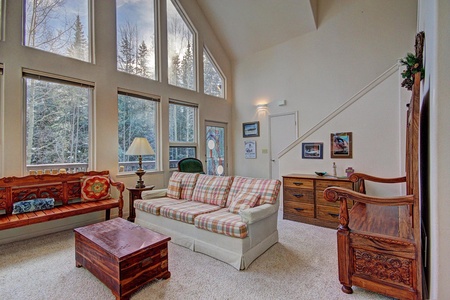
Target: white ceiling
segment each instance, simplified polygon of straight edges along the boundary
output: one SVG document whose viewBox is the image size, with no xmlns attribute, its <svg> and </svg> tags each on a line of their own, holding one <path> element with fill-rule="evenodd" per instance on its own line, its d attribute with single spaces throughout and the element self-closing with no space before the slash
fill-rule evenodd
<svg viewBox="0 0 450 300">
<path fill-rule="evenodd" d="M 198 5 L 200 6 L 212 28 L 221 42 L 227 53 L 232 60 L 238 60 L 245 57 L 316 29 L 317 0 L 197 0 Z"/>
</svg>

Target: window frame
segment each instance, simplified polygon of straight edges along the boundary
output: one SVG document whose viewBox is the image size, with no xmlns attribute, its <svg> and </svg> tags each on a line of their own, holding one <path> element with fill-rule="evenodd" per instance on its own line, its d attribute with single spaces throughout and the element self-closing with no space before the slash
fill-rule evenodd
<svg viewBox="0 0 450 300">
<path fill-rule="evenodd" d="M 226 78 L 222 70 L 215 59 L 212 55 L 208 48 L 204 44 L 203 51 L 203 55 L 205 55 L 209 60 L 221 78 L 223 83 L 223 87 L 222 88 L 223 92 L 223 96 L 218 96 L 209 94 L 205 92 L 205 67 L 203 63 L 203 93 L 206 95 L 222 99 L 227 99 L 226 91 L 227 83 Z M 203 56 L 202 55 L 202 60 L 203 58 Z"/>
<path fill-rule="evenodd" d="M 195 157 L 198 158 L 199 140 L 199 112 L 198 104 L 177 100 L 170 98 L 169 101 L 169 105 L 183 105 L 189 107 L 195 108 L 194 117 L 194 142 L 174 142 L 170 141 L 170 129 L 169 131 L 168 140 L 168 144 L 169 154 L 168 152 L 169 168 L 170 170 L 174 170 L 177 168 L 170 168 L 170 150 L 172 147 L 189 148 L 195 148 Z M 170 127 L 170 115 L 168 115 L 169 123 L 169 129 Z M 169 114 L 170 109 L 169 107 L 168 112 Z"/>
<path fill-rule="evenodd" d="M 26 175 L 29 171 L 27 165 L 27 108 L 27 89 L 26 78 L 56 83 L 64 85 L 83 87 L 90 89 L 90 96 L 88 100 L 88 156 L 87 169 L 95 169 L 94 151 L 95 153 L 94 144 L 94 129 L 95 123 L 93 120 L 93 115 L 95 92 L 95 83 L 90 81 L 58 75 L 30 69 L 22 68 L 22 74 L 23 108 L 24 113 L 23 124 L 23 163 L 24 161 L 23 170 Z M 67 165 L 70 163 L 62 163 L 56 165 Z"/>
<path fill-rule="evenodd" d="M 155 152 L 155 169 L 144 169 L 147 173 L 154 172 L 158 172 L 162 170 L 161 165 L 161 132 L 160 128 L 161 108 L 161 101 L 159 96 L 133 91 L 122 88 L 117 88 L 117 101 L 120 94 L 137 98 L 144 100 L 156 102 L 155 121 L 155 131 L 157 135 L 155 139 L 156 143 L 156 147 L 152 147 Z M 134 174 L 136 171 L 126 171 L 120 172 L 120 161 L 117 155 L 117 160 L 118 174 L 122 175 L 129 174 Z M 118 119 L 117 126 L 119 126 L 119 114 Z"/>
</svg>

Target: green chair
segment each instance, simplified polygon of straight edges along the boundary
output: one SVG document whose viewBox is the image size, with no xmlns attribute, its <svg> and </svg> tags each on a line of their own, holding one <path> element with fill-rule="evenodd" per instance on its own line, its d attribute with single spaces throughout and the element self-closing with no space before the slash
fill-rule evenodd
<svg viewBox="0 0 450 300">
<path fill-rule="evenodd" d="M 185 159 L 181 159 L 178 163 L 178 171 L 183 172 L 192 173 L 196 173 L 205 174 L 202 163 L 199 159 L 195 158 L 183 158 Z"/>
</svg>

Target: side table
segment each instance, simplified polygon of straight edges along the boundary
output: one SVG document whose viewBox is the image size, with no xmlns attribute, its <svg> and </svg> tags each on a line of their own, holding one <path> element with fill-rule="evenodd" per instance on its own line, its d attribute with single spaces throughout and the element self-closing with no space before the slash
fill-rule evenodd
<svg viewBox="0 0 450 300">
<path fill-rule="evenodd" d="M 134 222 L 136 215 L 135 213 L 134 202 L 135 199 L 141 199 L 141 195 L 142 191 L 152 190 L 155 186 L 156 185 L 151 185 L 143 188 L 127 187 L 127 189 L 129 192 L 129 215 L 127 219 L 129 221 Z"/>
</svg>

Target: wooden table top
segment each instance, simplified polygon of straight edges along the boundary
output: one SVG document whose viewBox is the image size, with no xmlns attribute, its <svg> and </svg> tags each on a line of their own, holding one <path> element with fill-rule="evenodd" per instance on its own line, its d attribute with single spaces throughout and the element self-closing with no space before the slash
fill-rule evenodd
<svg viewBox="0 0 450 300">
<path fill-rule="evenodd" d="M 75 232 L 80 234 L 99 246 L 116 257 L 120 260 L 124 259 L 128 256 L 144 250 L 150 247 L 156 247 L 164 243 L 168 242 L 171 238 L 152 231 L 121 218 L 117 218 L 110 220 L 74 229 Z"/>
</svg>

